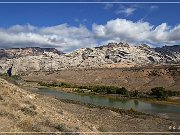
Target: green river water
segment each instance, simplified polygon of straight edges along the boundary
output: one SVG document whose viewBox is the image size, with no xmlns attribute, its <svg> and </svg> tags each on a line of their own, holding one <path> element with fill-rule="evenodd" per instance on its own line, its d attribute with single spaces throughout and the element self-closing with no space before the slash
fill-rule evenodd
<svg viewBox="0 0 180 135">
<path fill-rule="evenodd" d="M 147 113 L 154 114 L 167 118 L 172 119 L 170 120 L 180 121 L 180 106 L 173 105 L 167 104 L 161 104 L 149 102 L 133 99 L 125 99 L 113 98 L 105 97 L 90 95 L 82 95 L 74 93 L 67 93 L 62 91 L 58 91 L 50 88 L 39 88 L 36 92 L 40 94 L 46 94 L 44 95 L 54 96 L 58 98 L 63 99 L 77 101 L 84 103 L 88 103 L 96 105 L 105 106 L 123 109 L 129 109 L 133 108 L 138 111 Z"/>
</svg>

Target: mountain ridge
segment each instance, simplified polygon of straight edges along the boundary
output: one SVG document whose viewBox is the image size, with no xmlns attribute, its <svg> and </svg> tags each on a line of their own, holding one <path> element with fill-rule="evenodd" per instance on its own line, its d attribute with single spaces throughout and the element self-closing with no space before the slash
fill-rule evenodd
<svg viewBox="0 0 180 135">
<path fill-rule="evenodd" d="M 53 49 L 45 52 L 40 51 L 40 53 L 36 53 L 39 55 L 31 55 L 34 53 L 30 53 L 30 55 L 24 55 L 24 53 L 21 57 L 17 57 L 2 59 L 0 59 L 0 73 L 6 73 L 9 68 L 12 68 L 12 74 L 16 74 L 27 73 L 37 71 L 51 71 L 68 69 L 91 68 L 111 68 L 115 67 L 119 68 L 124 67 L 132 67 L 150 65 L 163 65 L 180 64 L 180 46 L 174 45 L 176 46 L 165 46 L 161 48 L 152 48 L 145 44 L 139 45 L 135 45 L 135 46 L 120 42 L 121 43 L 110 43 L 106 45 L 98 47 L 88 48 L 82 48 L 66 54 L 62 53 L 57 53 L 57 50 L 53 51 Z"/>
</svg>

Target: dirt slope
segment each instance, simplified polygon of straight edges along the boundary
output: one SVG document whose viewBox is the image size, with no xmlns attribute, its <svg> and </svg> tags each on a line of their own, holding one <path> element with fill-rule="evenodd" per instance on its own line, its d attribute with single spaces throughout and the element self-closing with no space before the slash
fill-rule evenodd
<svg viewBox="0 0 180 135">
<path fill-rule="evenodd" d="M 33 73 L 22 77 L 26 80 L 43 81 L 51 82 L 49 81 L 63 82 L 82 85 L 110 85 L 129 88 L 129 90 L 148 91 L 152 88 L 160 86 L 164 87 L 169 90 L 180 91 L 180 67 L 174 66 L 176 67 L 170 66 L 172 67 L 150 67 L 128 68 L 113 68 L 97 69 L 67 70 L 51 72 L 39 72 Z"/>
</svg>

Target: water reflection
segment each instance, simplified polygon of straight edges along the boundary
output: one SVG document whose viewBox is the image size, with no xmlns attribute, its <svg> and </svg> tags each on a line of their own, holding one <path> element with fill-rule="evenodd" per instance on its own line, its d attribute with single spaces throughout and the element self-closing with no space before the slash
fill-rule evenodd
<svg viewBox="0 0 180 135">
<path fill-rule="evenodd" d="M 134 100 L 134 105 L 137 107 L 139 103 L 138 100 Z"/>
<path fill-rule="evenodd" d="M 155 108 L 163 109 L 167 108 L 167 105 L 159 104 L 157 104 L 151 103 L 151 107 L 152 106 Z"/>
</svg>

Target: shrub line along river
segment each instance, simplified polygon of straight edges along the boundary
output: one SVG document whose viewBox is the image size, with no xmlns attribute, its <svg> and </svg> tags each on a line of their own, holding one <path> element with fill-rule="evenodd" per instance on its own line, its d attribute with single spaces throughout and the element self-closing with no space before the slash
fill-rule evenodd
<svg viewBox="0 0 180 135">
<path fill-rule="evenodd" d="M 39 88 L 36 92 L 40 94 L 46 94 L 44 95 L 54 96 L 61 99 L 71 100 L 80 102 L 84 103 L 88 103 L 96 105 L 111 107 L 113 107 L 119 109 L 123 109 L 128 110 L 132 108 L 140 112 L 148 113 L 150 114 L 154 114 L 168 118 L 172 120 L 179 121 L 180 123 L 180 106 L 176 106 L 168 104 L 161 104 L 144 101 L 139 100 L 135 99 L 125 99 L 113 98 L 97 96 L 89 95 L 84 95 L 72 93 L 68 93 L 63 91 L 58 91 L 52 88 Z"/>
</svg>

